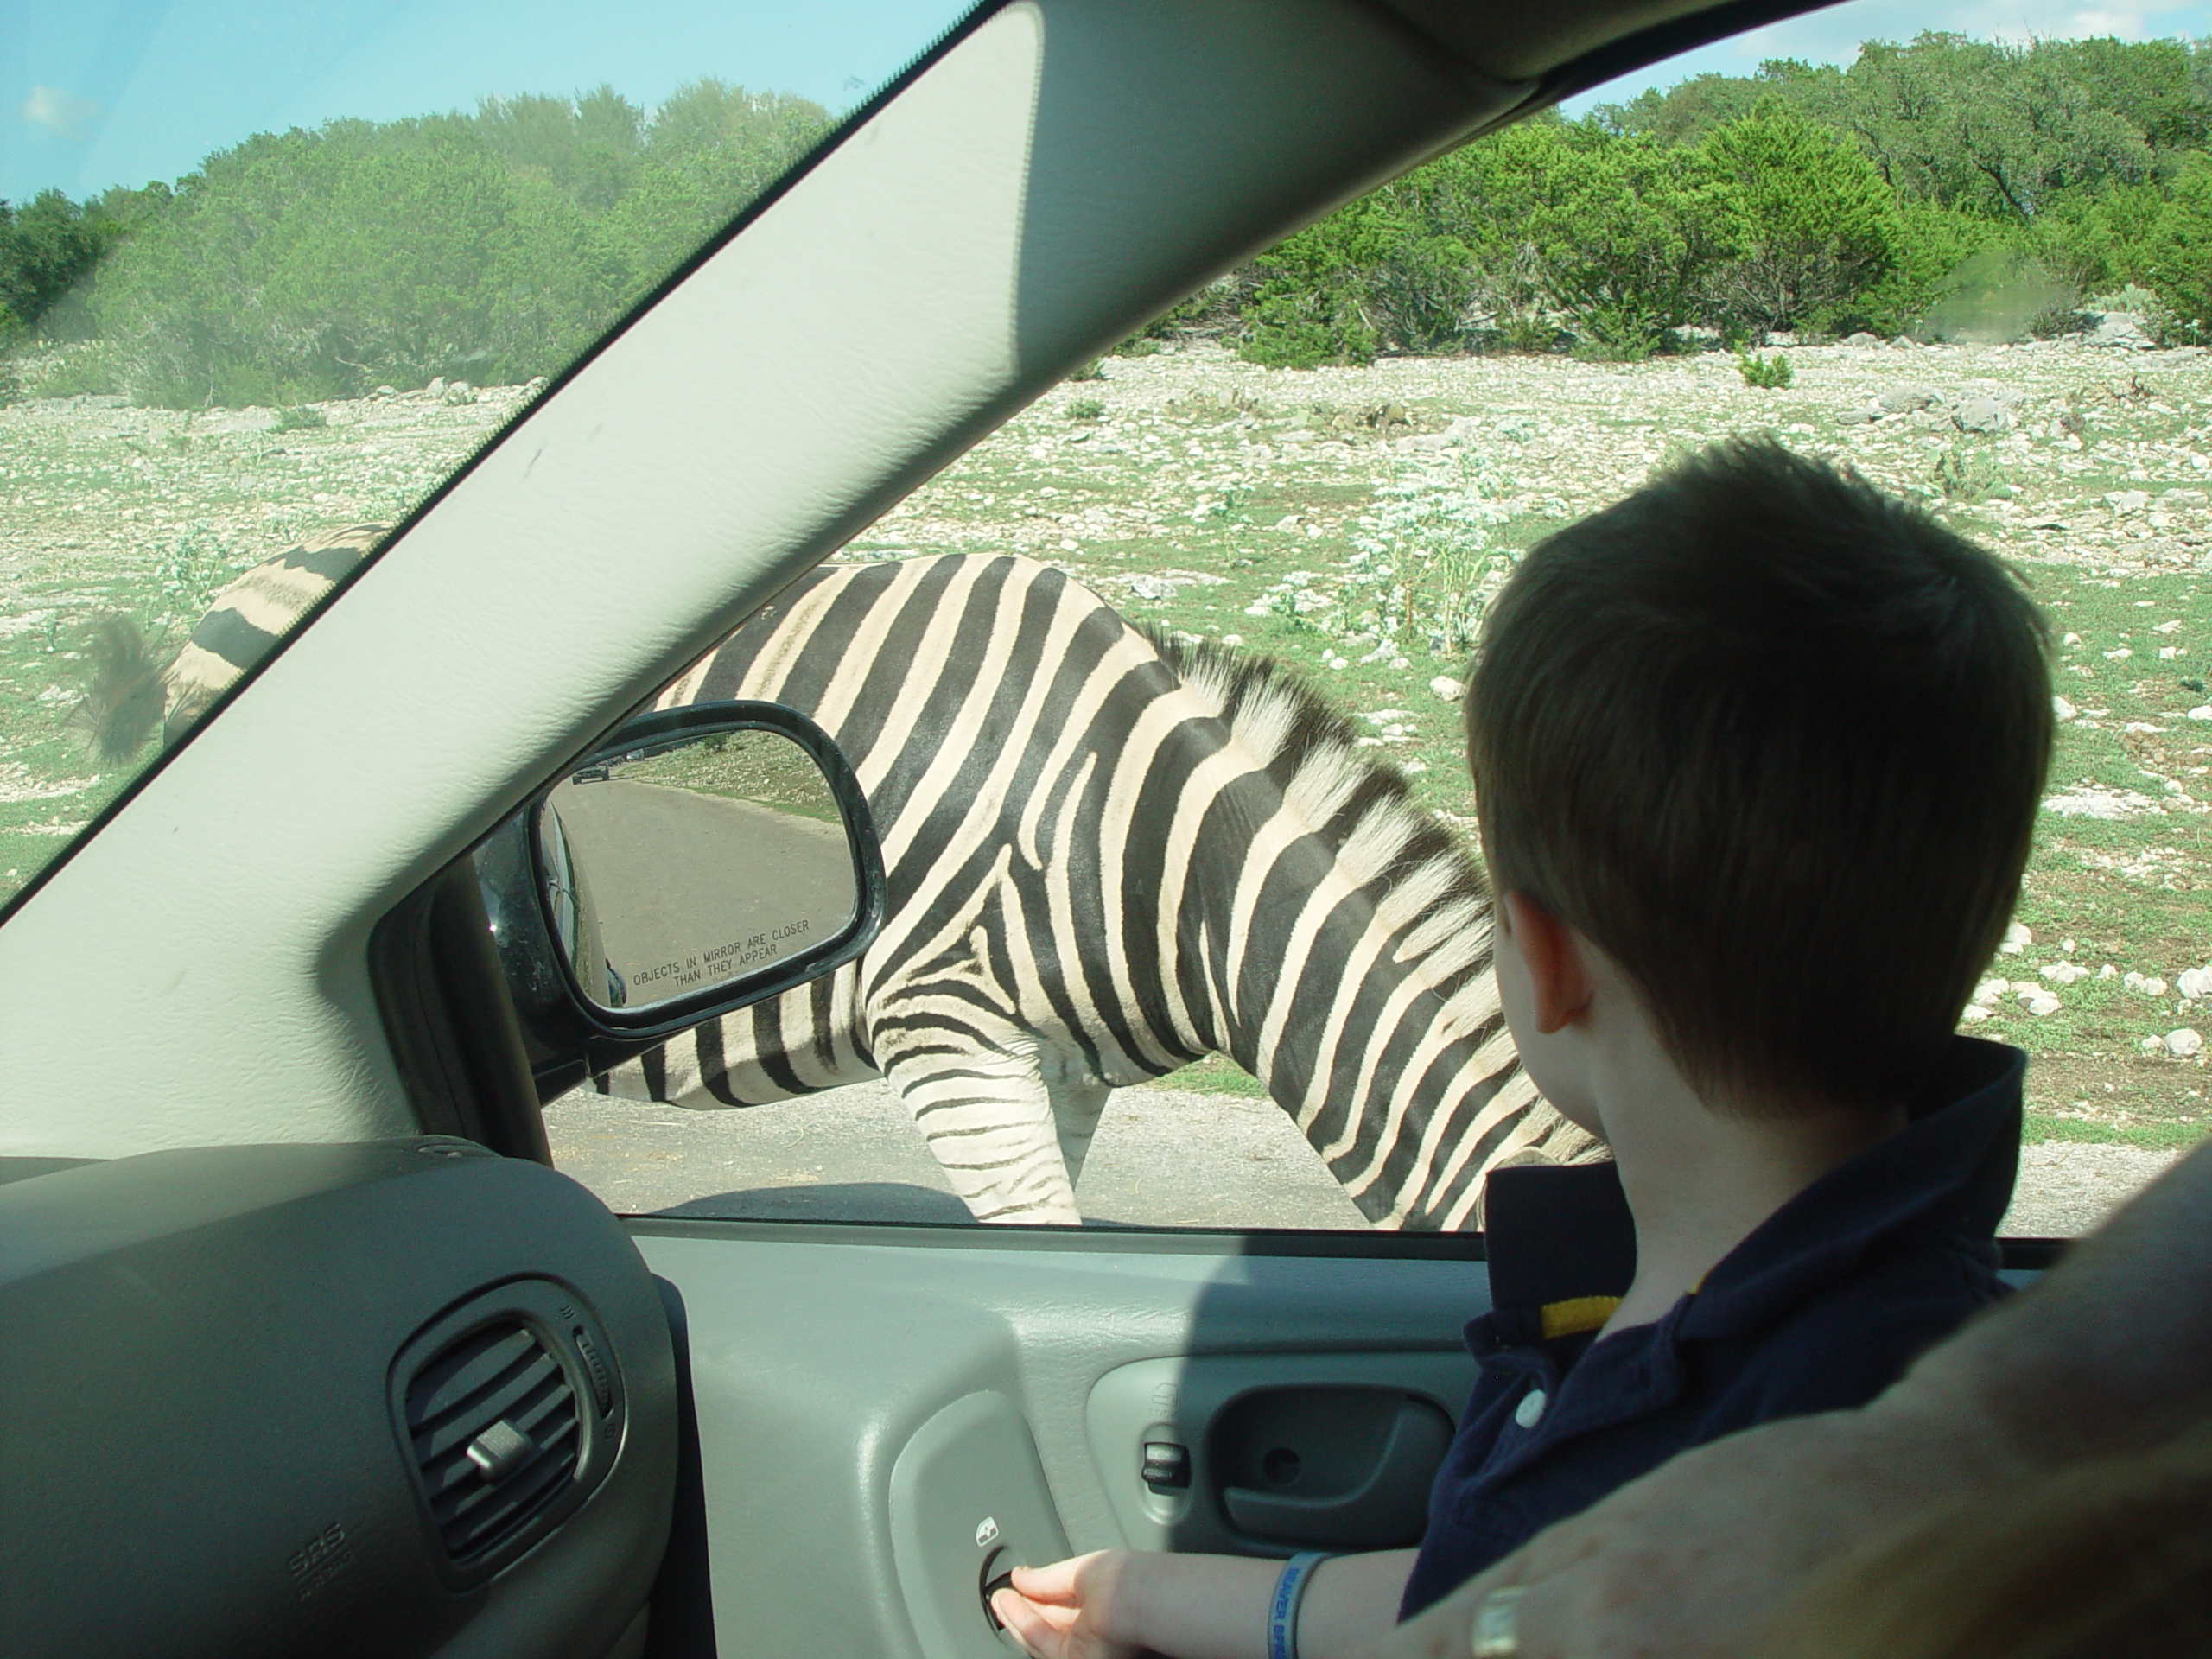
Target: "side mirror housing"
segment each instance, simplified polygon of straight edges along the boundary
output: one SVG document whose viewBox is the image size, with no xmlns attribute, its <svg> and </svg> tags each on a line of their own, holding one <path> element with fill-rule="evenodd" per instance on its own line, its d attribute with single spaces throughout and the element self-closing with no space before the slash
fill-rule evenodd
<svg viewBox="0 0 2212 1659">
<path fill-rule="evenodd" d="M 607 745 L 577 763 L 484 842 L 474 855 L 479 885 L 541 1100 L 692 1027 L 792 988 L 854 959 L 872 942 L 884 918 L 885 882 L 880 846 L 862 791 L 833 741 L 803 714 L 767 702 L 720 702 L 651 714 L 626 723 Z"/>
</svg>

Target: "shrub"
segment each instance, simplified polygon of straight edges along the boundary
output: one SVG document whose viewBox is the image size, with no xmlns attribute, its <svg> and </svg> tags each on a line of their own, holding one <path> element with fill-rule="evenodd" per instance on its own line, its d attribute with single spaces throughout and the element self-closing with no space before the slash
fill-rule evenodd
<svg viewBox="0 0 2212 1659">
<path fill-rule="evenodd" d="M 328 424 L 326 410 L 313 405 L 296 405 L 281 410 L 270 429 L 280 432 L 324 428 Z"/>
<path fill-rule="evenodd" d="M 1101 358 L 1093 358 L 1079 366 L 1066 377 L 1070 382 L 1087 382 L 1102 381 L 1107 378 Z"/>
<path fill-rule="evenodd" d="M 1959 438 L 1938 453 L 1933 470 L 1933 479 L 1946 500 L 1968 504 L 1980 502 L 1996 493 L 2006 481 L 1991 445 Z"/>
<path fill-rule="evenodd" d="M 1733 188 L 1725 198 L 1733 215 L 1736 252 L 1716 264 L 1707 287 L 1714 319 L 1725 330 L 1732 327 L 1756 340 L 1772 331 L 1857 322 L 1865 315 L 1860 296 L 1890 274 L 1901 232 L 1893 194 L 1863 152 L 1770 95 L 1761 99 L 1747 117 L 1712 131 L 1702 148 L 1708 165 Z"/>
<path fill-rule="evenodd" d="M 1071 401 L 1067 406 L 1066 412 L 1069 419 L 1077 422 L 1095 422 L 1103 417 L 1107 406 L 1098 398 L 1086 397 Z"/>
<path fill-rule="evenodd" d="M 1768 356 L 1738 352 L 1737 360 L 1739 373 L 1746 385 L 1755 388 L 1777 389 L 1789 387 L 1794 382 L 1794 369 L 1789 359 L 1778 352 Z"/>
</svg>

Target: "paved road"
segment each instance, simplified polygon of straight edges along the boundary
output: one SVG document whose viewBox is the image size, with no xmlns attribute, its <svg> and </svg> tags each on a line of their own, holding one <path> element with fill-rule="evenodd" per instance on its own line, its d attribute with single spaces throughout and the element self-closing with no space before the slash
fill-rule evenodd
<svg viewBox="0 0 2212 1659">
<path fill-rule="evenodd" d="M 964 1221 L 967 1217 L 888 1086 L 876 1082 L 758 1109 L 707 1112 L 572 1093 L 546 1109 L 556 1162 L 620 1211 L 760 1218 Z M 1270 1101 L 1135 1087 L 1112 1095 L 1077 1193 L 1086 1218 L 1122 1224 L 1353 1228 L 1366 1224 L 1284 1116 Z M 2015 1236 L 2069 1236 L 2087 1230 L 2171 1161 L 2173 1155 L 2122 1147 L 2048 1143 L 2024 1148 L 2019 1186 L 2003 1231 Z"/>
<path fill-rule="evenodd" d="M 835 933 L 852 914 L 855 889 L 843 825 L 684 789 L 615 779 L 561 787 L 553 797 L 590 895 L 607 957 L 625 978 L 632 1010 L 693 991 L 734 975 L 748 975 Z"/>
</svg>

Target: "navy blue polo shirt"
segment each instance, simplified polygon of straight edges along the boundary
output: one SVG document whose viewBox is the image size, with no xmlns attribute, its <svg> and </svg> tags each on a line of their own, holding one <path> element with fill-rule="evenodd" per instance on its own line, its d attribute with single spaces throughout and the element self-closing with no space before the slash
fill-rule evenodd
<svg viewBox="0 0 2212 1659">
<path fill-rule="evenodd" d="M 1613 1166 L 1530 1166 L 1494 1172 L 1485 1197 L 1491 1311 L 1465 1327 L 1482 1373 L 1433 1489 L 1427 1529 L 1405 1591 L 1400 1618 L 1410 1617 L 1537 1535 L 1688 1449 L 1773 1419 L 1862 1406 L 1882 1391 L 1923 1351 L 2003 1291 L 1993 1234 L 2010 1201 L 2017 1167 L 2025 1054 L 2005 1045 L 1955 1037 L 1904 1127 L 1804 1188 L 1751 1232 L 1658 1321 L 1594 1336 L 1634 1277 L 1634 1227 Z"/>
</svg>

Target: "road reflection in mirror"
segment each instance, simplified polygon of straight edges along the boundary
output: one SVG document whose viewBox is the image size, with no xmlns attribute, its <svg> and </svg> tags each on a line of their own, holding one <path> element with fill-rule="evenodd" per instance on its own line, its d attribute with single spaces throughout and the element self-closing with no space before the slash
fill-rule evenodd
<svg viewBox="0 0 2212 1659">
<path fill-rule="evenodd" d="M 852 918 L 860 899 L 849 836 L 830 785 L 809 752 L 780 733 L 764 730 L 702 734 L 595 760 L 551 789 L 538 816 L 540 869 L 549 918 L 583 995 L 602 1010 L 632 1015 L 756 974 L 839 934 Z"/>
</svg>

